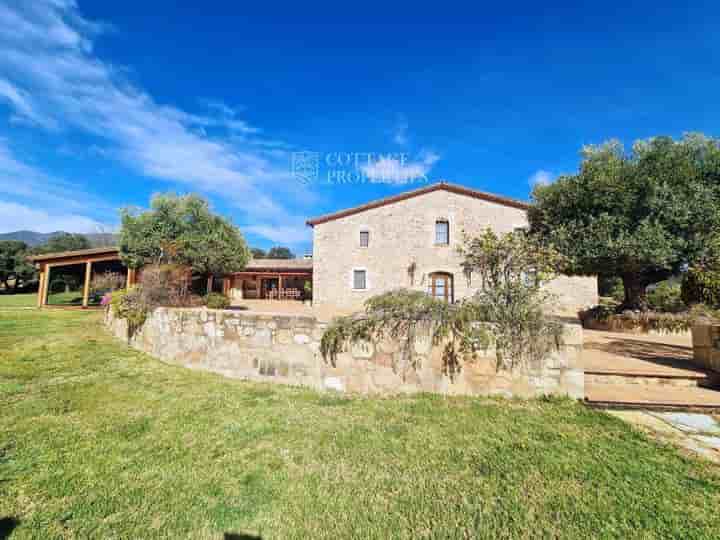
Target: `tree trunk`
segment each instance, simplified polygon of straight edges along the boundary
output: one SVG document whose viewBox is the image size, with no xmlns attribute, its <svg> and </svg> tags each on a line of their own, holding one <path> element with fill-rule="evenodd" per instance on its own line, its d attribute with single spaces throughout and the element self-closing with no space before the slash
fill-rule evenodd
<svg viewBox="0 0 720 540">
<path fill-rule="evenodd" d="M 630 274 L 628 275 L 623 275 L 622 278 L 624 289 L 624 300 L 619 309 L 622 311 L 627 310 L 636 310 L 645 311 L 649 308 L 646 293 L 646 284 L 639 275 Z"/>
<path fill-rule="evenodd" d="M 207 284 L 206 288 L 207 290 L 207 294 L 209 294 L 213 292 L 213 276 L 214 275 L 210 274 L 207 279 Z"/>
</svg>

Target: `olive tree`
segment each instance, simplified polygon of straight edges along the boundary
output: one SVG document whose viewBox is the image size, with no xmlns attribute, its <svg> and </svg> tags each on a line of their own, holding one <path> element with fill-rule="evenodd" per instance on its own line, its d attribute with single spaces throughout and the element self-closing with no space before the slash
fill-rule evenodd
<svg viewBox="0 0 720 540">
<path fill-rule="evenodd" d="M 0 241 L 0 281 L 5 291 L 10 290 L 10 281 L 13 281 L 13 290 L 15 290 L 20 283 L 31 280 L 35 275 L 35 270 L 32 264 L 28 260 L 28 247 L 24 242 L 12 240 Z"/>
<path fill-rule="evenodd" d="M 674 275 L 704 256 L 709 240 L 720 230 L 720 146 L 717 140 L 698 134 L 689 134 L 677 141 L 665 136 L 637 141 L 628 153 L 618 141 L 583 148 L 580 170 L 575 174 L 564 175 L 552 184 L 536 186 L 533 192 L 534 204 L 528 212 L 531 229 L 565 256 L 564 273 L 579 275 L 617 276 L 623 280 L 624 300 L 619 309 L 647 309 L 646 287 Z"/>
<path fill-rule="evenodd" d="M 242 270 L 249 259 L 250 252 L 239 229 L 225 218 L 212 212 L 207 201 L 196 195 L 180 196 L 165 194 L 153 197 L 150 211 L 138 212 L 126 208 L 121 212 L 120 257 L 129 268 L 138 268 L 146 264 L 176 264 L 186 266 L 195 273 L 210 276 Z"/>
</svg>

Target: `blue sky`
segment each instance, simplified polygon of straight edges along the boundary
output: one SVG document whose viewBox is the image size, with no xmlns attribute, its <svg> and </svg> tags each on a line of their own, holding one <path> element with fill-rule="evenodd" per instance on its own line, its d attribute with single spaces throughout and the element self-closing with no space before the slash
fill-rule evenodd
<svg viewBox="0 0 720 540">
<path fill-rule="evenodd" d="M 577 170 L 580 147 L 616 137 L 629 146 L 634 139 L 699 131 L 717 137 L 720 106 L 720 5 L 716 2 L 525 2 L 466 5 L 387 2 L 362 5 L 219 1 L 189 2 L 166 1 L 0 0 L 0 211 L 0 232 L 20 229 L 90 231 L 117 227 L 117 208 L 127 205 L 145 207 L 155 191 L 199 192 L 211 199 L 214 208 L 234 220 L 253 246 L 290 245 L 297 253 L 309 249 L 311 234 L 303 222 L 308 218 L 442 179 L 526 200 L 534 181 L 550 181 L 559 174 Z"/>
</svg>

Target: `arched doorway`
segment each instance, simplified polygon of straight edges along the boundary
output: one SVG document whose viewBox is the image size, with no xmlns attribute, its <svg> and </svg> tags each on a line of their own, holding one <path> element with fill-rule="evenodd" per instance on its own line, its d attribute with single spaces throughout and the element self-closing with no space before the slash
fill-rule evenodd
<svg viewBox="0 0 720 540">
<path fill-rule="evenodd" d="M 428 286 L 428 293 L 435 298 L 443 300 L 447 302 L 454 302 L 453 279 L 453 275 L 445 272 L 434 272 L 430 274 L 430 280 Z"/>
</svg>

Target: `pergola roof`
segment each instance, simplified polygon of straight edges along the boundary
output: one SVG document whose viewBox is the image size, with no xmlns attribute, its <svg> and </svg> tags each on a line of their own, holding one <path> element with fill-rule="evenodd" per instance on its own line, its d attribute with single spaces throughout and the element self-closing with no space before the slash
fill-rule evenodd
<svg viewBox="0 0 720 540">
<path fill-rule="evenodd" d="M 111 256 L 115 255 L 119 256 L 119 248 L 115 246 L 109 247 L 100 247 L 81 250 L 59 252 L 35 255 L 28 258 L 34 262 L 51 262 L 64 259 L 74 259 L 99 255 L 106 255 Z"/>
<path fill-rule="evenodd" d="M 312 259 L 298 258 L 294 259 L 251 259 L 246 266 L 241 272 L 278 271 L 286 271 L 311 272 L 313 268 L 313 263 Z"/>
</svg>

